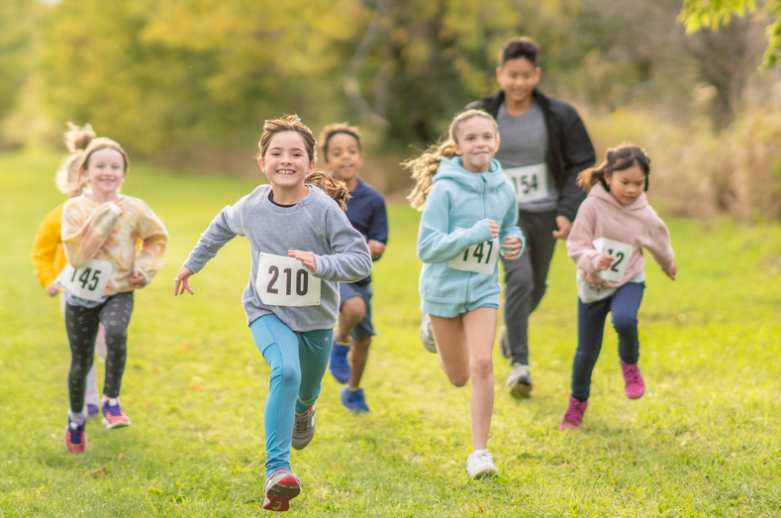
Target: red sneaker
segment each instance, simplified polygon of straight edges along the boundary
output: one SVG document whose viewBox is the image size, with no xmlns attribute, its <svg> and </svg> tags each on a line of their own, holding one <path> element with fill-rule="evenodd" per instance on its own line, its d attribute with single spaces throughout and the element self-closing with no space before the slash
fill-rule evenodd
<svg viewBox="0 0 781 518">
<path fill-rule="evenodd" d="M 564 430 L 571 429 L 579 429 L 581 425 L 583 417 L 588 406 L 588 401 L 581 402 L 570 395 L 567 409 L 560 424 L 560 429 Z"/>
<path fill-rule="evenodd" d="M 625 393 L 628 398 L 633 399 L 638 399 L 644 395 L 645 390 L 645 386 L 643 378 L 639 370 L 637 363 L 631 364 L 620 361 L 622 371 L 625 383 Z"/>
<path fill-rule="evenodd" d="M 74 454 L 79 454 L 84 452 L 86 447 L 86 431 L 85 433 L 86 421 L 80 425 L 74 421 L 73 422 L 69 416 L 64 439 L 65 445 L 68 452 Z"/>
<path fill-rule="evenodd" d="M 130 419 L 123 413 L 119 404 L 118 399 L 114 398 L 105 400 L 102 405 L 102 412 L 104 417 L 102 423 L 107 429 L 111 429 L 119 427 L 125 427 L 131 425 Z"/>
<path fill-rule="evenodd" d="M 284 468 L 280 468 L 270 475 L 267 479 L 264 485 L 264 489 L 265 497 L 263 507 L 265 510 L 280 511 L 280 512 L 289 510 L 289 501 L 300 494 L 300 480 L 295 474 Z"/>
</svg>

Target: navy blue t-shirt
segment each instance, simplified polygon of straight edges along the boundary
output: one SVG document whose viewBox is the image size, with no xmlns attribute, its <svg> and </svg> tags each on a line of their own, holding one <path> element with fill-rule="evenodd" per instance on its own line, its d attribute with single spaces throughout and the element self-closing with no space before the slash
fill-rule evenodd
<svg viewBox="0 0 781 518">
<path fill-rule="evenodd" d="M 384 198 L 381 193 L 358 178 L 355 190 L 350 192 L 351 197 L 347 202 L 346 214 L 352 226 L 362 234 L 367 241 L 372 240 L 386 244 L 388 237 L 388 227 L 386 206 Z M 371 275 L 354 283 L 362 286 L 371 283 Z"/>
</svg>

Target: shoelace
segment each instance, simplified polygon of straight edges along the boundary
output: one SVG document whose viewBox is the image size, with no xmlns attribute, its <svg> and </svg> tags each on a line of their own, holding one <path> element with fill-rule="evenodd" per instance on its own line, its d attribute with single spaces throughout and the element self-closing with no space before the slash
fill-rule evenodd
<svg viewBox="0 0 781 518">
<path fill-rule="evenodd" d="M 631 366 L 626 369 L 624 373 L 625 379 L 627 383 L 635 384 L 639 383 L 640 377 L 639 369 L 635 366 Z"/>
<path fill-rule="evenodd" d="M 295 416 L 297 417 L 294 422 L 294 427 L 296 432 L 303 432 L 308 431 L 311 427 L 312 416 L 311 413 L 311 409 L 303 416 Z"/>
<path fill-rule="evenodd" d="M 107 405 L 106 408 L 106 413 L 110 414 L 113 417 L 117 417 L 122 415 L 121 407 L 117 404 L 118 405 Z"/>
<path fill-rule="evenodd" d="M 578 403 L 570 405 L 567 409 L 565 413 L 564 421 L 571 422 L 577 422 L 581 421 L 583 416 L 582 407 L 585 403 L 578 402 Z"/>
<path fill-rule="evenodd" d="M 75 423 L 69 423 L 68 430 L 70 437 L 70 443 L 80 443 L 82 435 L 84 431 L 84 428 L 77 425 L 74 428 Z"/>
</svg>

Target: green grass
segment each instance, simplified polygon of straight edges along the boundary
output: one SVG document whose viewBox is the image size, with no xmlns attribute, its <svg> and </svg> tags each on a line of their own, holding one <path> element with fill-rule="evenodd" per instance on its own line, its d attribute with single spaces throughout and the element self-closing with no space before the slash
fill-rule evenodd
<svg viewBox="0 0 781 518">
<path fill-rule="evenodd" d="M 372 414 L 353 417 L 339 404 L 337 383 L 327 374 L 323 382 L 316 439 L 305 451 L 292 453 L 292 462 L 305 487 L 293 504 L 289 515 L 321 517 L 716 516 L 749 517 L 781 515 L 781 413 L 779 407 L 781 276 L 781 226 L 744 227 L 724 221 L 708 229 L 694 220 L 668 219 L 679 263 L 679 280 L 673 283 L 649 263 L 646 296 L 640 313 L 641 363 L 649 391 L 640 401 L 624 398 L 614 334 L 610 328 L 595 371 L 591 402 L 582 432 L 562 433 L 556 429 L 565 407 L 576 332 L 574 268 L 558 245 L 545 301 L 532 319 L 531 343 L 534 398 L 515 402 L 502 387 L 510 368 L 496 351 L 496 403 L 490 443 L 502 477 L 478 482 L 468 480 L 463 469 L 469 450 L 468 390 L 450 387 L 434 356 L 425 352 L 417 339 L 419 263 L 414 250 L 418 214 L 405 206 L 390 206 L 391 244 L 374 271 L 376 336 L 364 382 Z M 111 433 L 95 422 L 88 424 L 88 451 L 80 457 L 66 454 L 62 441 L 67 409 L 66 379 L 69 355 L 57 300 L 47 298 L 35 279 L 29 257 L 36 227 L 48 211 L 62 200 L 51 182 L 61 157 L 45 152 L 0 155 L 0 244 L 0 426 L 0 517 L 106 516 L 237 517 L 261 515 L 264 452 L 262 422 L 269 372 L 246 327 L 239 299 L 249 272 L 249 247 L 243 239 L 234 240 L 192 282 L 197 295 L 173 298 L 173 276 L 202 231 L 220 208 L 250 191 L 254 183 L 236 178 L 182 176 L 134 163 L 124 192 L 145 199 L 167 225 L 171 236 L 168 263 L 151 286 L 137 294 L 121 398 L 134 426 Z"/>
</svg>

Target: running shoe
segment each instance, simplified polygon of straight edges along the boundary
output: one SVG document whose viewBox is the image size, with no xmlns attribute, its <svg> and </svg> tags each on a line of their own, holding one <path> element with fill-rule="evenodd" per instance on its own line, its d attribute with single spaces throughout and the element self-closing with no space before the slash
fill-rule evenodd
<svg viewBox="0 0 781 518">
<path fill-rule="evenodd" d="M 86 422 L 79 424 L 71 419 L 70 415 L 69 417 L 64 438 L 65 445 L 68 452 L 74 454 L 79 454 L 85 451 L 87 439 L 86 438 Z"/>
<path fill-rule="evenodd" d="M 486 450 L 476 450 L 467 458 L 466 468 L 468 475 L 472 478 L 479 479 L 485 476 L 493 476 L 498 474 L 498 471 L 493 462 L 492 455 Z"/>
<path fill-rule="evenodd" d="M 302 450 L 310 443 L 313 438 L 315 431 L 315 422 L 316 404 L 302 414 L 295 413 L 294 427 L 292 435 L 292 447 L 297 450 Z"/>
<path fill-rule="evenodd" d="M 331 353 L 329 365 L 330 372 L 337 381 L 343 384 L 348 382 L 351 374 L 351 370 L 348 359 L 348 354 L 351 346 L 335 342 L 334 342 Z"/>
<path fill-rule="evenodd" d="M 264 489 L 265 497 L 263 507 L 266 510 L 283 512 L 289 510 L 289 501 L 299 495 L 301 483 L 297 475 L 285 468 L 280 468 L 268 477 L 264 485 Z"/>
<path fill-rule="evenodd" d="M 130 420 L 122 411 L 119 402 L 117 398 L 112 398 L 104 401 L 102 405 L 102 410 L 103 418 L 102 423 L 108 429 L 131 426 Z"/>
<path fill-rule="evenodd" d="M 518 363 L 513 363 L 511 373 L 506 382 L 506 385 L 510 390 L 511 395 L 516 399 L 529 398 L 532 389 L 532 385 L 530 373 L 530 367 L 527 365 L 522 365 Z"/>
<path fill-rule="evenodd" d="M 631 364 L 620 361 L 621 368 L 625 383 L 625 395 L 631 399 L 638 399 L 644 395 L 645 389 L 644 379 L 641 374 L 637 363 Z"/>
<path fill-rule="evenodd" d="M 343 404 L 350 412 L 358 414 L 370 412 L 369 408 L 366 403 L 363 389 L 361 388 L 354 391 L 349 388 L 351 387 L 344 387 L 340 394 L 341 400 Z"/>
</svg>

